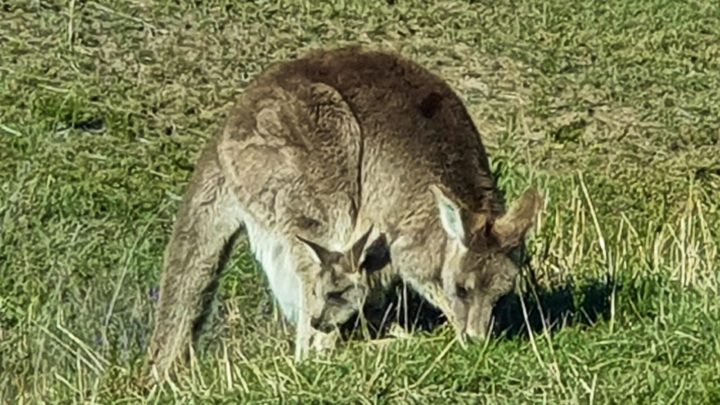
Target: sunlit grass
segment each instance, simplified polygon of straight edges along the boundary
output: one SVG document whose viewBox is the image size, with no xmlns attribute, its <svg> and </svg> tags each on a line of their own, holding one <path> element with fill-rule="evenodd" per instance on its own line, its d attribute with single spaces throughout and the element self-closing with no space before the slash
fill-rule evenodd
<svg viewBox="0 0 720 405">
<path fill-rule="evenodd" d="M 522 3 L 445 1 L 436 3 L 379 1 L 327 4 L 312 2 L 111 2 L 20 2 L 3 5 L 0 21 L 0 396 L 7 403 L 66 402 L 241 402 L 411 403 L 415 402 L 562 403 L 715 403 L 720 401 L 720 306 L 718 291 L 720 221 L 720 7 L 714 3 L 687 3 L 656 0 Z M 487 146 L 502 189 L 511 200 L 531 184 L 540 187 L 547 199 L 537 228 L 528 244 L 529 264 L 515 294 L 502 301 L 496 315 L 496 338 L 463 348 L 446 324 L 431 331 L 395 331 L 379 339 L 353 339 L 333 352 L 298 365 L 292 362 L 292 332 L 278 322 L 264 283 L 242 239 L 221 284 L 217 312 L 189 370 L 172 383 L 146 390 L 137 383 L 150 330 L 163 251 L 184 186 L 200 146 L 220 129 L 228 108 L 249 80 L 270 64 L 317 47 L 358 42 L 402 51 L 446 78 L 466 102 Z M 394 308 L 389 319 L 394 321 L 403 310 Z"/>
</svg>

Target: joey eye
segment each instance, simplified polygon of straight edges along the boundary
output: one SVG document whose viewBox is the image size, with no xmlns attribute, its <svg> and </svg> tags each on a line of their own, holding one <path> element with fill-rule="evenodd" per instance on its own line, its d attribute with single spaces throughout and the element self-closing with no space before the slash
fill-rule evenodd
<svg viewBox="0 0 720 405">
<path fill-rule="evenodd" d="M 458 298 L 463 299 L 465 299 L 468 295 L 468 291 L 465 287 L 461 285 L 457 285 L 455 294 Z"/>
<path fill-rule="evenodd" d="M 340 302 L 344 302 L 345 300 L 343 297 L 346 292 L 351 288 L 349 285 L 348 287 L 342 290 L 332 291 L 326 293 L 325 297 L 327 301 Z"/>
<path fill-rule="evenodd" d="M 326 294 L 326 299 L 330 301 L 335 301 L 342 300 L 342 293 L 338 291 L 334 291 L 336 292 L 330 292 Z"/>
</svg>

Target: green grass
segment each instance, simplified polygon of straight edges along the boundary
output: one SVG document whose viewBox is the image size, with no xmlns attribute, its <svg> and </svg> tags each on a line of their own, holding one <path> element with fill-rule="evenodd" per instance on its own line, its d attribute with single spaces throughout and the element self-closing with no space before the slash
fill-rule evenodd
<svg viewBox="0 0 720 405">
<path fill-rule="evenodd" d="M 720 256 L 720 2 L 604 1 L 489 2 L 345 1 L 333 6 L 312 2 L 184 2 L 136 1 L 5 2 L 0 5 L 0 393 L 3 402 L 234 402 L 419 403 L 440 402 L 480 403 L 717 403 L 720 399 Z M 445 77 L 468 103 L 508 197 L 515 197 L 528 185 L 539 185 L 548 197 L 541 223 L 529 243 L 532 270 L 497 314 L 508 333 L 481 344 L 459 347 L 448 326 L 377 340 L 354 340 L 330 355 L 296 365 L 291 360 L 291 332 L 282 329 L 268 312 L 270 299 L 243 240 L 223 279 L 217 313 L 193 369 L 176 383 L 145 392 L 135 384 L 152 324 L 152 297 L 177 205 L 200 146 L 220 128 L 229 106 L 249 80 L 269 64 L 317 47 L 358 42 L 399 50 Z"/>
</svg>

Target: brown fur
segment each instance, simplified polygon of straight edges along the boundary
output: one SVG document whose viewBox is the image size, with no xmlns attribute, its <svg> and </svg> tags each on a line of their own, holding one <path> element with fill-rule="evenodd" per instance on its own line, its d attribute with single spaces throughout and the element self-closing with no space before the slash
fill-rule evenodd
<svg viewBox="0 0 720 405">
<path fill-rule="evenodd" d="M 355 241 L 372 225 L 387 241 L 393 266 L 376 274 L 386 282 L 400 276 L 448 315 L 462 335 L 482 336 L 486 330 L 491 309 L 496 300 L 511 289 L 518 270 L 506 256 L 508 251 L 522 242 L 540 206 L 540 195 L 529 190 L 520 200 L 518 208 L 506 214 L 477 130 L 460 99 L 443 80 L 416 64 L 392 53 L 350 47 L 327 51 L 317 51 L 298 59 L 277 64 L 255 79 L 245 91 L 220 135 L 203 155 L 185 200 L 196 201 L 211 197 L 221 203 L 233 195 L 245 209 L 285 234 L 298 233 L 321 244 Z M 234 221 L 224 221 L 209 234 L 209 223 L 223 212 L 210 213 L 202 204 L 184 204 L 172 239 L 163 289 L 189 288 L 183 298 L 171 297 L 161 299 L 156 334 L 161 337 L 164 324 L 184 325 L 172 313 L 197 313 L 200 294 L 218 268 L 218 258 L 236 229 Z M 304 258 L 297 266 L 306 283 L 312 284 L 319 270 Z M 196 229 L 193 237 L 203 241 L 200 249 L 188 238 L 182 239 L 184 223 Z M 158 337 L 154 348 L 169 341 Z M 183 275 L 197 272 L 200 267 L 202 276 Z M 364 278 L 365 284 L 378 282 Z M 303 259 L 299 250 L 292 254 Z M 372 292 L 358 286 L 362 293 Z M 318 306 L 327 304 L 318 298 Z"/>
<path fill-rule="evenodd" d="M 360 256 L 369 235 L 354 238 L 355 243 L 343 253 L 338 252 L 351 242 L 360 199 L 358 171 L 361 139 L 356 119 L 338 92 L 326 85 L 295 77 L 269 85 L 260 80 L 248 87 L 229 118 L 222 134 L 209 143 L 199 158 L 179 212 L 167 251 L 155 326 L 150 348 L 150 364 L 162 378 L 177 358 L 184 355 L 203 324 L 208 305 L 214 294 L 218 276 L 231 249 L 234 237 L 243 223 L 251 236 L 250 243 L 262 265 L 280 302 L 296 290 L 282 284 L 296 275 L 299 279 L 299 301 L 281 303 L 282 309 L 291 308 L 286 315 L 297 323 L 296 358 L 303 358 L 314 335 L 326 341 L 314 325 L 324 330 L 346 321 L 362 303 L 368 285 Z M 277 254 L 277 245 L 283 246 L 282 252 Z"/>
<path fill-rule="evenodd" d="M 476 128 L 460 99 L 443 80 L 415 63 L 392 53 L 349 47 L 337 50 L 315 52 L 301 59 L 276 66 L 265 78 L 269 82 L 301 77 L 312 82 L 321 82 L 335 89 L 342 95 L 357 118 L 362 136 L 361 184 L 358 229 L 373 223 L 388 236 L 394 272 L 417 289 L 455 321 L 459 331 L 474 336 L 482 336 L 486 330 L 492 304 L 510 289 L 518 270 L 505 255 L 519 245 L 532 225 L 541 200 L 537 192 L 529 191 L 521 198 L 521 209 L 507 216 L 490 170 L 486 153 Z M 440 195 L 456 209 L 463 233 L 462 239 L 456 240 L 443 230 L 438 214 Z M 468 299 L 460 299 L 459 295 L 467 296 L 469 286 L 473 292 Z M 462 287 L 464 294 L 457 294 L 458 287 Z M 434 185 L 438 193 L 430 192 Z"/>
</svg>

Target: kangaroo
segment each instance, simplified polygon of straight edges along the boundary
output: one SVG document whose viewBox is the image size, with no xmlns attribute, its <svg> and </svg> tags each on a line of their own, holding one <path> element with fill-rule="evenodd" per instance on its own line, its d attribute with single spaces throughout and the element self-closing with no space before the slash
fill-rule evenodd
<svg viewBox="0 0 720 405">
<path fill-rule="evenodd" d="M 351 135 L 362 135 L 362 152 L 359 164 L 361 189 L 355 231 L 373 224 L 387 237 L 392 265 L 384 276 L 388 281 L 398 276 L 444 312 L 460 336 L 482 338 L 488 331 L 493 307 L 497 300 L 513 288 L 519 269 L 509 256 L 512 251 L 522 245 L 542 204 L 542 196 L 533 188 L 526 190 L 508 211 L 497 188 L 480 135 L 461 100 L 445 81 L 421 66 L 394 53 L 353 46 L 331 50 L 320 50 L 276 67 L 269 76 L 273 78 L 301 78 L 313 83 L 321 83 L 339 93 L 357 119 L 359 129 Z"/>
<path fill-rule="evenodd" d="M 368 274 L 384 267 L 383 234 L 371 239 L 372 225 L 366 227 L 361 235 L 353 239 L 360 195 L 358 174 L 361 154 L 361 139 L 356 119 L 339 93 L 329 86 L 295 77 L 267 81 L 260 77 L 248 86 L 230 114 L 222 133 L 210 140 L 199 157 L 182 202 L 166 252 L 155 326 L 149 350 L 150 364 L 158 378 L 166 376 L 175 360 L 186 355 L 188 345 L 198 337 L 217 286 L 218 276 L 223 269 L 241 228 L 246 230 L 252 251 L 266 275 L 270 288 L 285 318 L 296 325 L 295 357 L 298 361 L 305 357 L 314 337 L 322 350 L 331 328 L 348 321 L 368 294 Z"/>
<path fill-rule="evenodd" d="M 231 114 L 222 134 L 212 141 L 198 163 L 168 248 L 163 288 L 169 295 L 159 303 L 157 325 L 150 353 L 160 362 L 172 361 L 195 325 L 200 325 L 205 302 L 241 223 L 245 225 L 255 257 L 260 261 L 284 313 L 298 324 L 297 360 L 299 348 L 307 347 L 308 329 L 337 324 L 348 314 L 361 308 L 363 297 L 400 278 L 444 312 L 461 336 L 482 337 L 487 333 L 494 302 L 511 290 L 519 270 L 507 255 L 523 243 L 543 200 L 537 191 L 529 188 L 507 212 L 498 191 L 480 137 L 461 100 L 440 77 L 395 53 L 366 50 L 356 46 L 320 51 L 276 65 L 254 79 Z M 319 292 L 326 284 L 320 275 L 326 272 L 331 279 L 347 277 L 352 281 L 347 288 Z M 355 259 L 360 245 L 367 245 L 368 238 L 374 240 L 361 259 Z M 337 241 L 357 241 L 349 250 Z M 365 236 L 372 226 L 378 237 Z M 172 341 L 166 335 L 174 329 L 178 331 Z M 333 257 L 335 266 L 325 264 Z M 389 249 L 389 258 L 381 251 Z"/>
</svg>

